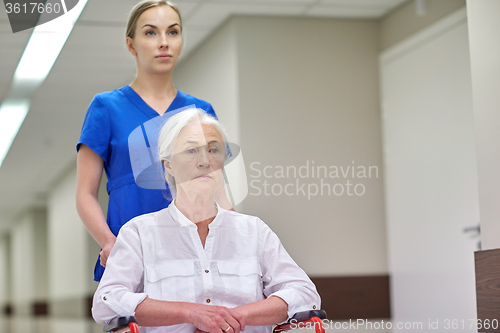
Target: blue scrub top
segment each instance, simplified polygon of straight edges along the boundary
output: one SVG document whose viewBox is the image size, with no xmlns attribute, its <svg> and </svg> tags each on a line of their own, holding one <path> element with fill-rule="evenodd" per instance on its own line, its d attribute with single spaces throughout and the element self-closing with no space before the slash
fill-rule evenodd
<svg viewBox="0 0 500 333">
<path fill-rule="evenodd" d="M 134 217 L 166 208 L 172 202 L 166 198 L 162 190 L 145 189 L 136 185 L 131 164 L 128 143 L 129 136 L 132 131 L 146 122 L 159 116 L 129 85 L 113 91 L 101 93 L 95 96 L 88 109 L 83 125 L 81 135 L 76 147 L 78 151 L 81 144 L 85 144 L 100 156 L 104 162 L 104 168 L 108 179 L 107 190 L 109 197 L 107 216 L 107 223 L 115 236 L 117 236 L 121 226 Z M 204 110 L 209 114 L 217 118 L 212 106 L 206 102 L 177 90 L 177 95 L 166 112 L 189 106 L 193 106 Z M 98 258 L 94 272 L 94 280 L 99 282 L 104 271 Z"/>
</svg>

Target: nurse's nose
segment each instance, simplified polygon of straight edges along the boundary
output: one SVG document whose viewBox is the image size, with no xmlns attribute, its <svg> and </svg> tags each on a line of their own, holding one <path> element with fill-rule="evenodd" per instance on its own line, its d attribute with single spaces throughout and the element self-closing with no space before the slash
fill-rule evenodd
<svg viewBox="0 0 500 333">
<path fill-rule="evenodd" d="M 168 48 L 168 36 L 165 34 L 161 34 L 160 38 L 159 39 L 159 47 L 160 49 L 165 48 L 165 49 Z"/>
</svg>

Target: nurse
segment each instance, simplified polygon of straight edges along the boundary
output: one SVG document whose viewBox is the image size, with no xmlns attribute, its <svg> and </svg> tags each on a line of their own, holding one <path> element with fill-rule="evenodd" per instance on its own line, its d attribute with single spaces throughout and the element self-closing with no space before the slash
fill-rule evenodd
<svg viewBox="0 0 500 333">
<path fill-rule="evenodd" d="M 162 190 L 145 189 L 136 185 L 131 165 L 128 144 L 128 138 L 131 132 L 142 124 L 167 112 L 187 106 L 194 106 L 215 117 L 215 112 L 210 104 L 180 91 L 173 85 L 172 72 L 181 54 L 182 44 L 182 22 L 178 8 L 165 0 L 145 0 L 136 5 L 132 10 L 127 24 L 126 43 L 129 52 L 135 57 L 137 66 L 137 76 L 131 84 L 113 91 L 101 93 L 95 96 L 88 109 L 77 146 L 77 186 L 76 197 L 78 213 L 87 229 L 102 249 L 94 270 L 94 280 L 100 281 L 109 254 L 115 243 L 118 232 L 125 223 L 136 216 L 157 211 L 166 208 L 171 202 L 164 197 Z M 106 173 L 109 198 L 107 218 L 105 218 L 98 202 L 98 192 L 103 169 Z"/>
</svg>

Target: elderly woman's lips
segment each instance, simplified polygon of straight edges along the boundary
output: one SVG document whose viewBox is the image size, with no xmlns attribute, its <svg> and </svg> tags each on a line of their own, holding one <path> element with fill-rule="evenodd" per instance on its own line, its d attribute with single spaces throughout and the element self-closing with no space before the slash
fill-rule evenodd
<svg viewBox="0 0 500 333">
<path fill-rule="evenodd" d="M 210 175 L 206 174 L 202 175 L 200 175 L 196 177 L 195 178 L 195 179 L 200 178 L 212 178 Z"/>
</svg>

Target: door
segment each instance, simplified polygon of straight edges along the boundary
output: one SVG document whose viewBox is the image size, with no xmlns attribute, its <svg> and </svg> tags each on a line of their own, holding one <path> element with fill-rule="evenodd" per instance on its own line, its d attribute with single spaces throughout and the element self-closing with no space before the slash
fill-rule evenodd
<svg viewBox="0 0 500 333">
<path fill-rule="evenodd" d="M 475 328 L 476 310 L 474 268 L 474 254 L 478 242 L 464 233 L 463 228 L 479 224 L 479 216 L 474 134 L 474 125 L 466 13 L 464 8 L 381 54 L 380 61 L 387 215 L 388 251 L 391 281 L 391 300 L 394 325 L 400 322 L 408 327 L 393 328 L 393 332 L 407 332 L 409 323 L 420 325 L 419 332 L 442 332 L 448 330 L 455 332 L 478 332 Z"/>
</svg>

